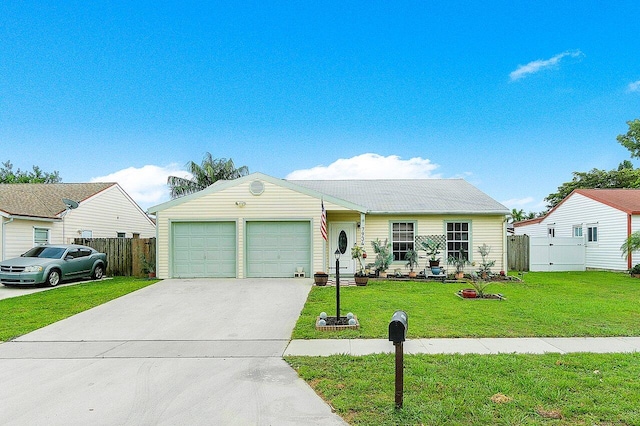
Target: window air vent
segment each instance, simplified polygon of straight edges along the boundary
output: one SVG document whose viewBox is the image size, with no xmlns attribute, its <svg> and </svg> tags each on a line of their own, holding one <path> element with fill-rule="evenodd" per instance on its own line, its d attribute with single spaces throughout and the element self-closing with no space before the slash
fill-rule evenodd
<svg viewBox="0 0 640 426">
<path fill-rule="evenodd" d="M 251 182 L 250 186 L 250 190 L 251 194 L 256 195 L 261 195 L 264 191 L 265 187 L 263 182 L 259 180 L 256 180 Z"/>
</svg>

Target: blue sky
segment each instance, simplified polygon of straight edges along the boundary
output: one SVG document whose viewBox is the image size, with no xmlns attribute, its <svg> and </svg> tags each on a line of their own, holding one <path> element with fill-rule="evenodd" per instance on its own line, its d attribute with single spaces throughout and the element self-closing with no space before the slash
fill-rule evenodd
<svg viewBox="0 0 640 426">
<path fill-rule="evenodd" d="M 543 199 L 577 171 L 614 168 L 630 155 L 615 139 L 627 130 L 626 122 L 640 117 L 640 37 L 635 20 L 640 14 L 640 1 L 560 1 L 272 2 L 43 2 L 8 0 L 0 3 L 0 159 L 24 170 L 36 165 L 47 171 L 59 171 L 64 182 L 118 181 L 143 208 L 168 200 L 166 176 L 180 173 L 188 161 L 200 162 L 206 152 L 279 178 L 462 177 L 508 207 L 534 211 L 544 210 Z"/>
</svg>

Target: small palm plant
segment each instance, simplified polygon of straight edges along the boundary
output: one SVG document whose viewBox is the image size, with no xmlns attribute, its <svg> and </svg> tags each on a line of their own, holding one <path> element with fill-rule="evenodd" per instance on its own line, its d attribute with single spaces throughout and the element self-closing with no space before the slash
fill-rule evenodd
<svg viewBox="0 0 640 426">
<path fill-rule="evenodd" d="M 625 259 L 627 259 L 632 252 L 640 250 L 640 231 L 636 231 L 628 236 L 620 248 Z"/>
<path fill-rule="evenodd" d="M 418 253 L 414 249 L 410 249 L 406 252 L 405 257 L 406 262 L 407 260 L 406 266 L 410 268 L 410 272 L 409 276 L 411 277 L 415 277 L 414 268 L 417 266 L 418 262 Z"/>
<path fill-rule="evenodd" d="M 457 255 L 453 254 L 450 255 L 447 261 L 450 264 L 454 265 L 455 269 L 455 273 L 456 279 L 461 279 L 464 275 L 464 270 L 465 266 L 470 264 L 467 255 L 466 251 L 463 249 L 461 247 Z"/>
<path fill-rule="evenodd" d="M 372 241 L 372 245 L 375 253 L 376 253 L 375 264 L 376 269 L 384 276 L 391 263 L 393 260 L 393 255 L 391 252 L 391 243 L 388 243 L 388 238 L 383 242 L 379 239 L 375 239 L 377 240 Z"/>
</svg>

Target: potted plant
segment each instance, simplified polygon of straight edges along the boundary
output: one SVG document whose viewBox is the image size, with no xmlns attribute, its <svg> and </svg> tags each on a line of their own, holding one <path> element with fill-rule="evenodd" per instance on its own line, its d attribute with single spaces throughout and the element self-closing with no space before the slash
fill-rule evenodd
<svg viewBox="0 0 640 426">
<path fill-rule="evenodd" d="M 486 244 L 478 247 L 478 251 L 482 259 L 480 263 L 478 273 L 482 279 L 487 279 L 491 273 L 491 269 L 495 264 L 496 260 L 488 260 L 489 255 L 491 247 Z"/>
<path fill-rule="evenodd" d="M 456 256 L 452 254 L 448 258 L 446 262 L 454 266 L 455 270 L 455 279 L 462 279 L 464 276 L 464 269 L 466 265 L 471 264 L 467 258 L 466 252 L 461 248 Z"/>
<path fill-rule="evenodd" d="M 328 276 L 327 272 L 319 271 L 314 273 L 314 283 L 318 286 L 324 286 L 327 284 L 328 280 Z"/>
<path fill-rule="evenodd" d="M 473 288 L 469 288 L 461 290 L 460 293 L 463 298 L 485 298 L 485 289 L 491 282 L 486 281 L 478 277 L 474 272 L 473 272 L 471 281 L 469 282 Z"/>
<path fill-rule="evenodd" d="M 422 250 L 426 251 L 427 255 L 429 258 L 429 266 L 431 269 L 433 274 L 438 275 L 440 272 L 439 263 L 440 265 L 440 259 L 438 256 L 441 252 L 444 246 L 443 242 L 436 238 L 429 238 L 417 241 L 421 247 Z"/>
<path fill-rule="evenodd" d="M 156 274 L 155 268 L 155 264 L 154 262 L 150 262 L 143 253 L 141 256 L 142 273 L 147 274 L 148 278 L 155 278 Z"/>
<path fill-rule="evenodd" d="M 385 239 L 384 243 L 379 239 L 375 239 L 377 240 L 372 241 L 372 245 L 375 253 L 376 253 L 375 266 L 379 273 L 379 277 L 386 278 L 386 272 L 390 265 L 393 260 L 393 256 L 391 252 L 391 243 L 388 243 L 388 239 Z"/>
<path fill-rule="evenodd" d="M 352 258 L 357 260 L 358 264 L 358 269 L 354 275 L 354 279 L 357 285 L 362 286 L 366 285 L 368 282 L 368 274 L 365 273 L 364 259 L 366 259 L 367 255 L 363 247 L 358 245 L 354 245 L 351 250 L 351 254 Z"/>
<path fill-rule="evenodd" d="M 632 267 L 629 271 L 630 275 L 635 278 L 640 278 L 640 263 Z"/>
<path fill-rule="evenodd" d="M 418 252 L 413 249 L 409 249 L 405 254 L 405 260 L 407 261 L 406 265 L 410 270 L 409 274 L 409 278 L 415 278 L 417 274 L 414 270 L 418 263 Z"/>
</svg>

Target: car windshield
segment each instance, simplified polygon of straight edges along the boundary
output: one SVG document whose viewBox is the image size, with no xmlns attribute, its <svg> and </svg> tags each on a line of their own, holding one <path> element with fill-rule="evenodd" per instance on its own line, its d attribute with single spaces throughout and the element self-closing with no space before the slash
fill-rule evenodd
<svg viewBox="0 0 640 426">
<path fill-rule="evenodd" d="M 46 247 L 38 246 L 40 247 L 35 247 L 24 254 L 23 253 L 23 257 L 45 258 L 54 259 L 59 259 L 63 256 L 66 249 L 61 247 Z"/>
</svg>

